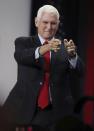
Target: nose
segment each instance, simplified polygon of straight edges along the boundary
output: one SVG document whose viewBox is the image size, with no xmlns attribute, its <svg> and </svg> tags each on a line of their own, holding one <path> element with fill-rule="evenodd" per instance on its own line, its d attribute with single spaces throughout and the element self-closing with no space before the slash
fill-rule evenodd
<svg viewBox="0 0 94 131">
<path fill-rule="evenodd" d="M 48 23 L 47 28 L 50 29 L 52 28 L 51 23 Z"/>
</svg>

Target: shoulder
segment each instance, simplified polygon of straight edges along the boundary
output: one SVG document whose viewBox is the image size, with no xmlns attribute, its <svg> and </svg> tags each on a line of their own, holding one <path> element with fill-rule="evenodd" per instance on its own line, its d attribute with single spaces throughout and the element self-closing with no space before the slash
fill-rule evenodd
<svg viewBox="0 0 94 131">
<path fill-rule="evenodd" d="M 19 36 L 21 37 L 17 37 L 15 40 L 15 42 L 16 42 L 26 41 L 24 42 L 29 41 L 35 38 L 35 36 Z"/>
<path fill-rule="evenodd" d="M 33 45 L 33 43 L 36 43 L 36 37 L 35 36 L 31 36 L 25 37 L 27 36 L 22 36 L 17 38 L 16 38 L 14 42 L 16 46 L 17 45 L 21 45 L 25 46 L 23 45 L 28 46 Z M 32 43 L 32 44 L 31 45 L 31 43 Z"/>
</svg>

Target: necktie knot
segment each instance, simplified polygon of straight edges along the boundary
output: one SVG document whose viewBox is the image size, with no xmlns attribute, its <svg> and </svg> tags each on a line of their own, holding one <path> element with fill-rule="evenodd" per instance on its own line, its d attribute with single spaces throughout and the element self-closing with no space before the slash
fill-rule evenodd
<svg viewBox="0 0 94 131">
<path fill-rule="evenodd" d="M 45 40 L 44 45 L 48 44 L 48 42 L 49 41 Z"/>
</svg>

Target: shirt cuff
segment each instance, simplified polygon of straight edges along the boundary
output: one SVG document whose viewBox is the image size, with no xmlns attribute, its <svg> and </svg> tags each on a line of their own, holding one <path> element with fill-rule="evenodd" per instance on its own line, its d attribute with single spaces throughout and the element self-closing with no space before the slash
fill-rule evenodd
<svg viewBox="0 0 94 131">
<path fill-rule="evenodd" d="M 37 47 L 37 49 L 35 51 L 35 59 L 38 59 L 40 55 L 39 54 L 39 48 L 41 47 Z"/>
<path fill-rule="evenodd" d="M 78 57 L 77 53 L 75 58 L 73 58 L 69 59 L 71 69 L 72 68 L 76 68 L 77 61 Z"/>
</svg>

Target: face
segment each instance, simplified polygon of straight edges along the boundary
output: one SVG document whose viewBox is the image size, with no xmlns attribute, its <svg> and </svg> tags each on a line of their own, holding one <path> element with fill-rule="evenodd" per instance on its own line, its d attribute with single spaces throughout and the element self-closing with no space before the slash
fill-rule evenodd
<svg viewBox="0 0 94 131">
<path fill-rule="evenodd" d="M 58 29 L 59 21 L 56 16 L 57 15 L 55 15 L 51 13 L 43 13 L 41 18 L 39 19 L 36 18 L 35 21 L 35 25 L 37 28 L 38 34 L 39 34 L 45 39 L 49 39 L 53 37 L 56 33 L 57 29 Z"/>
</svg>

